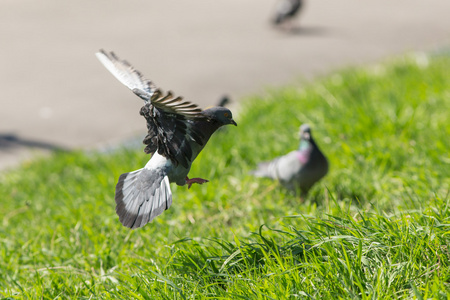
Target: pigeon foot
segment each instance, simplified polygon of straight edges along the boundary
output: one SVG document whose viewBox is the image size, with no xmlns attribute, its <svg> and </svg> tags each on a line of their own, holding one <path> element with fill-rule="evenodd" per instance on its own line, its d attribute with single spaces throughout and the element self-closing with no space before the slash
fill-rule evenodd
<svg viewBox="0 0 450 300">
<path fill-rule="evenodd" d="M 202 184 L 210 181 L 205 179 L 199 178 L 194 178 L 188 179 L 190 178 L 186 177 L 186 184 L 188 184 L 188 188 L 189 190 L 193 183 Z"/>
</svg>

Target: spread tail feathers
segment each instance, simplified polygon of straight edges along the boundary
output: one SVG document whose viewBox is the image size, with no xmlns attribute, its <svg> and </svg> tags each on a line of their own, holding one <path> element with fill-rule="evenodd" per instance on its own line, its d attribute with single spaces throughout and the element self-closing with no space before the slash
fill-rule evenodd
<svg viewBox="0 0 450 300">
<path fill-rule="evenodd" d="M 157 216 L 170 207 L 172 203 L 172 194 L 170 188 L 168 176 L 158 170 L 151 170 L 144 168 L 129 173 L 125 173 L 120 176 L 116 188 L 115 200 L 116 202 L 116 213 L 118 214 L 120 222 L 125 226 L 133 229 L 141 227 L 150 222 Z"/>
</svg>

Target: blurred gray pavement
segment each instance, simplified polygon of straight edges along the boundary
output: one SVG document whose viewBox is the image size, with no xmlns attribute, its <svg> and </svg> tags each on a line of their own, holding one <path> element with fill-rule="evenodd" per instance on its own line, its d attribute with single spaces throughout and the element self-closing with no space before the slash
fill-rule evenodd
<svg viewBox="0 0 450 300">
<path fill-rule="evenodd" d="M 376 61 L 389 56 L 413 50 L 431 50 L 450 44 L 450 0 L 309 0 L 297 23 L 299 27 L 290 35 L 272 29 L 269 22 L 276 0 L 200 0 L 182 1 L 102 0 L 98 1 L 22 0 L 2 0 L 0 6 L 0 170 L 35 154 L 54 149 L 92 148 L 109 143 L 114 144 L 137 134 L 145 135 L 145 121 L 138 113 L 143 102 L 117 80 L 96 60 L 94 53 L 101 48 L 115 51 L 118 56 L 127 60 L 164 90 L 170 90 L 204 107 L 215 104 L 224 93 L 235 101 L 243 96 L 263 93 L 265 87 L 286 84 L 299 77 L 310 78 L 346 66 Z"/>
</svg>

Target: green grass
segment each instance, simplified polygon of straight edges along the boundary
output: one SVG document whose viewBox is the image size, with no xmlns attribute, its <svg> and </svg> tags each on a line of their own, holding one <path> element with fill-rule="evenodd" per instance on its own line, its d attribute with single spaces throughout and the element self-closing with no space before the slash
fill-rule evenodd
<svg viewBox="0 0 450 300">
<path fill-rule="evenodd" d="M 306 299 L 356 298 L 369 299 L 450 299 L 450 125 L 450 57 L 411 55 L 406 57 L 364 68 L 345 70 L 301 87 L 294 85 L 281 89 L 273 89 L 247 100 L 236 118 L 239 127 L 226 127 L 215 135 L 193 165 L 190 175 L 211 179 L 208 184 L 191 188 L 172 186 L 174 200 L 171 208 L 142 229 L 131 231 L 121 226 L 114 210 L 114 187 L 119 174 L 143 167 L 149 157 L 140 149 L 120 149 L 111 153 L 56 153 L 51 158 L 28 162 L 18 169 L 0 175 L 0 297 L 40 299 L 89 299 L 108 298 L 131 299 Z M 330 160 L 330 172 L 310 193 L 305 203 L 270 180 L 253 178 L 247 174 L 258 163 L 296 148 L 298 127 L 303 123 L 311 123 L 316 140 Z"/>
</svg>

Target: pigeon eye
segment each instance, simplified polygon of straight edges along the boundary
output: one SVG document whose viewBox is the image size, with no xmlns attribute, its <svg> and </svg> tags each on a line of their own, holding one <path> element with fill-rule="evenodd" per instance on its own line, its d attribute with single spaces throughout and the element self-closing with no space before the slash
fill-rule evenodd
<svg viewBox="0 0 450 300">
<path fill-rule="evenodd" d="M 226 117 L 229 117 L 229 114 L 228 113 L 224 113 L 225 118 Z"/>
</svg>

